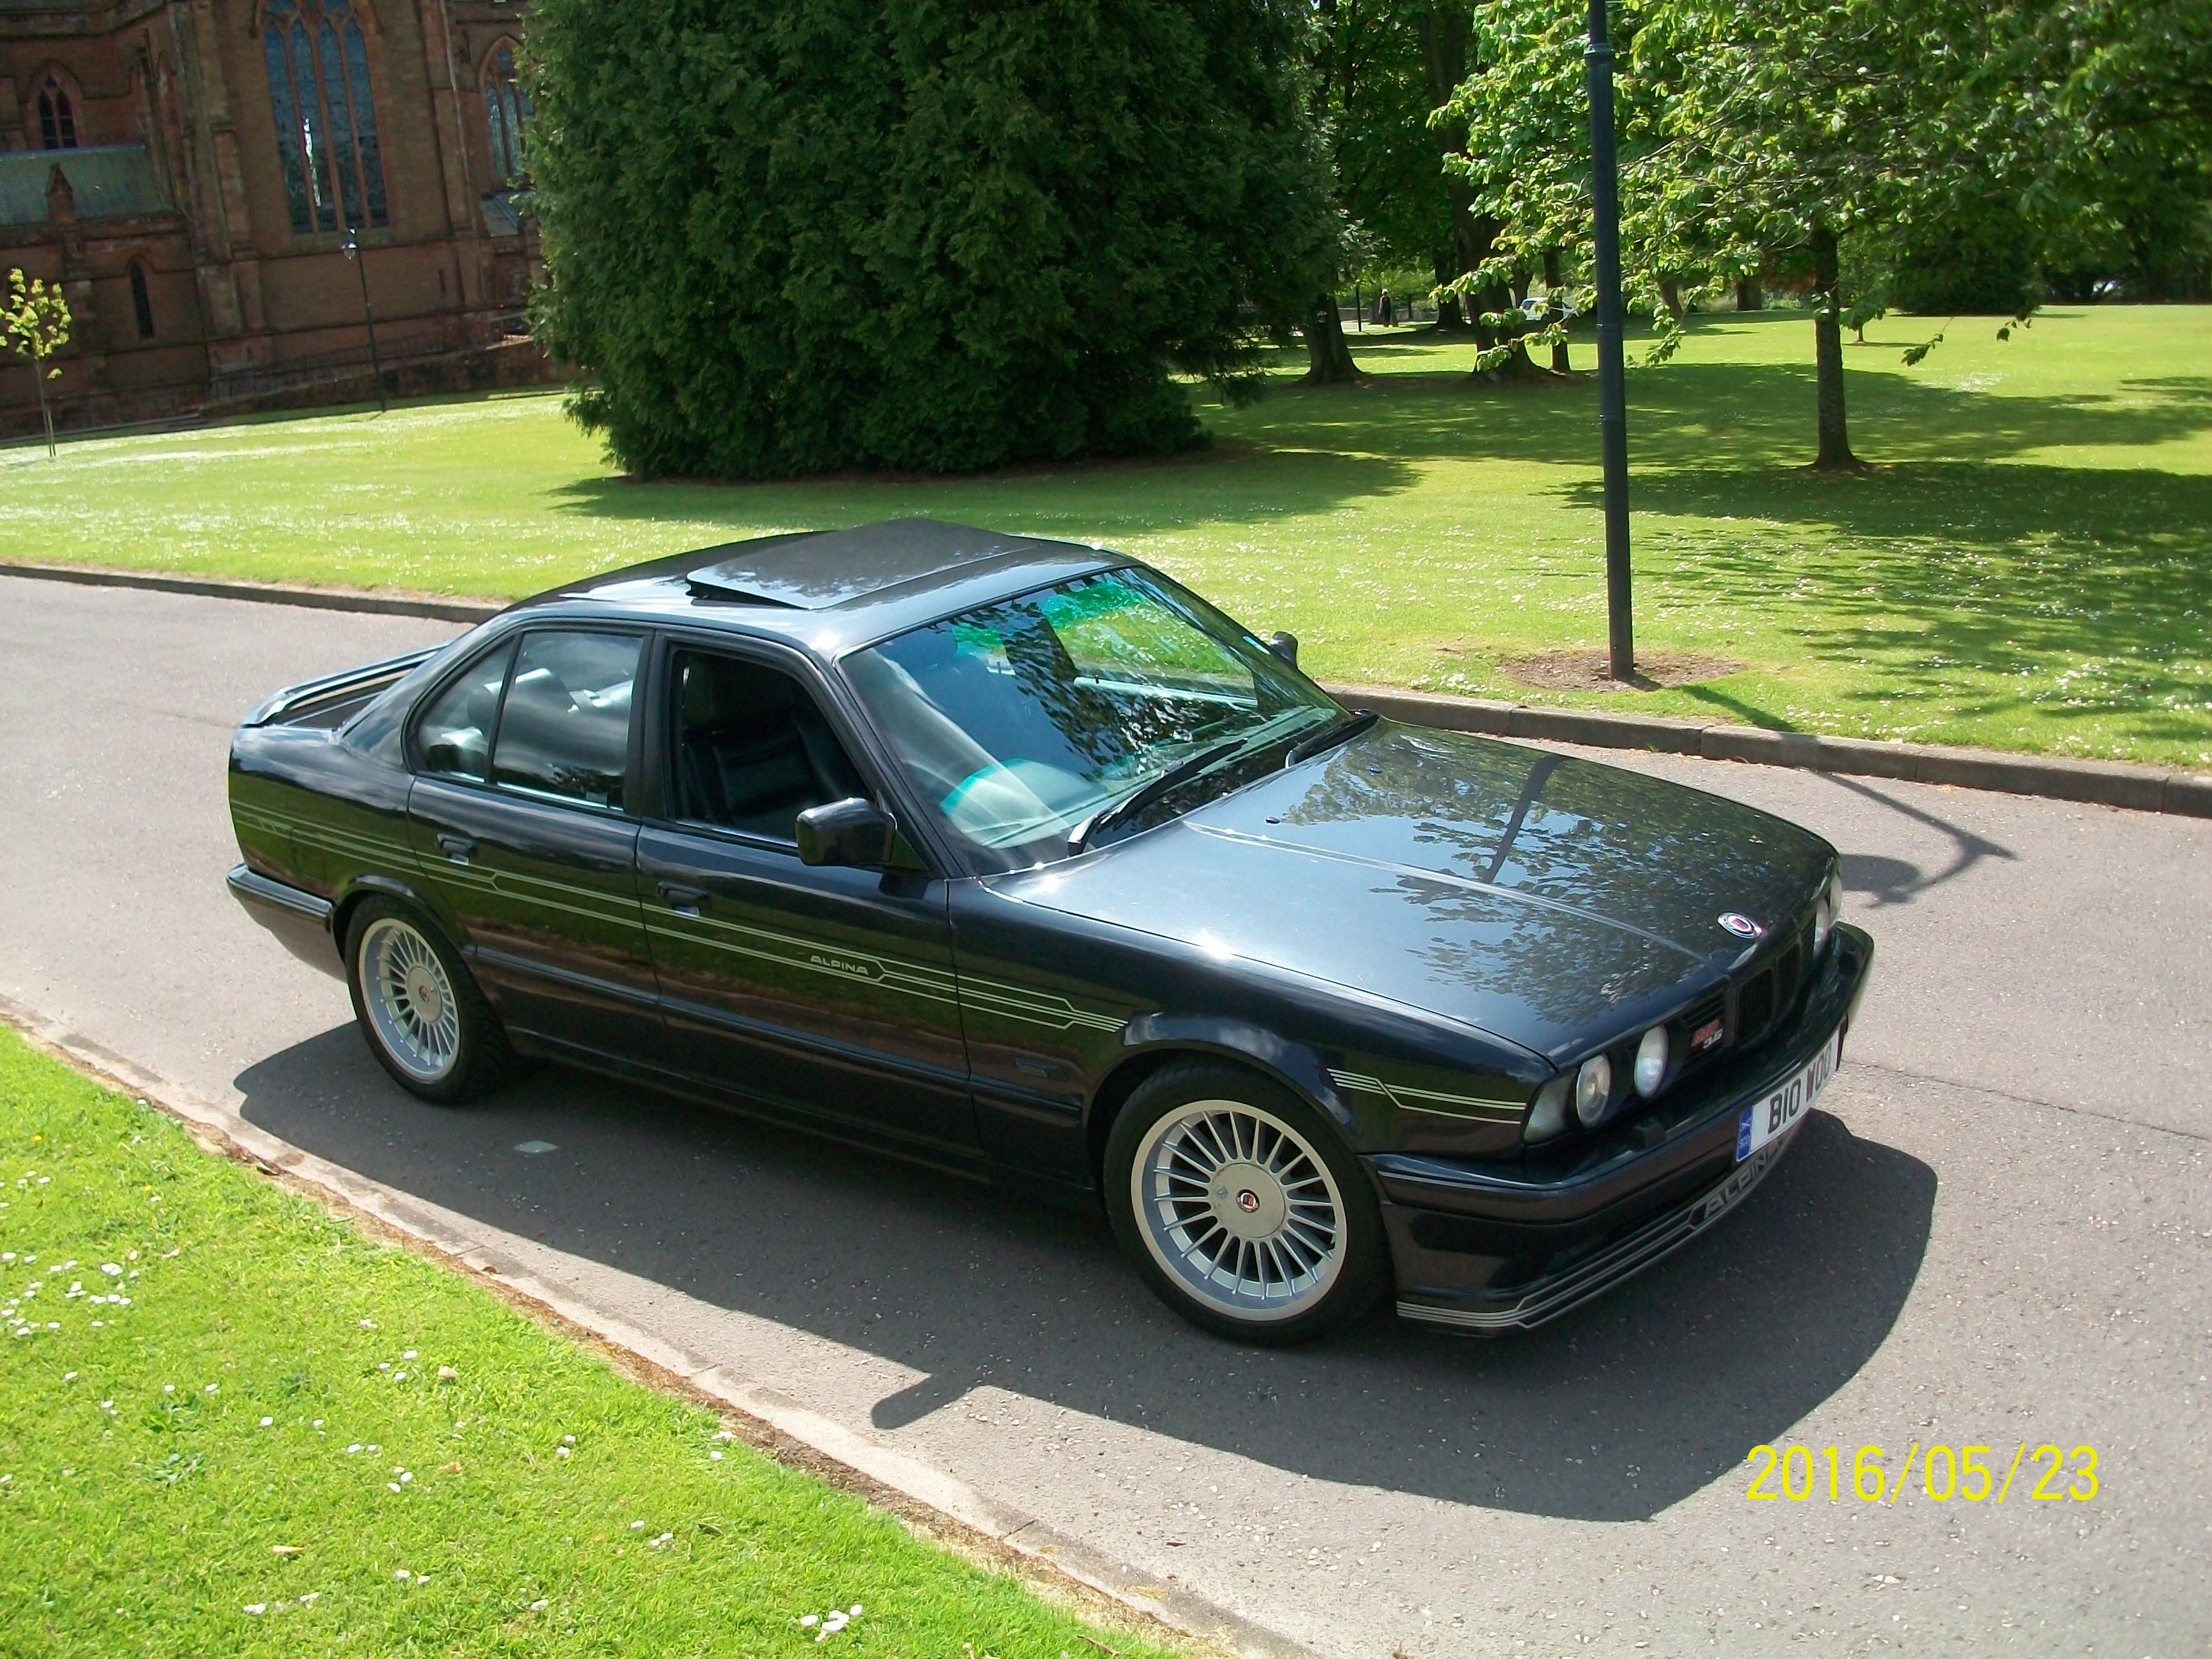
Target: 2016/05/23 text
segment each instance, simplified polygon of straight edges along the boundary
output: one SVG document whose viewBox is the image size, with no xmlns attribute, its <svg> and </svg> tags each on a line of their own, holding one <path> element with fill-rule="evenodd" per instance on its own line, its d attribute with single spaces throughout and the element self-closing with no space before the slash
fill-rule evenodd
<svg viewBox="0 0 2212 1659">
<path fill-rule="evenodd" d="M 1746 1461 L 1759 1466 L 1744 1496 L 1749 1500 L 1803 1500 L 1820 1492 L 1832 1502 L 1850 1494 L 1866 1502 L 1894 1503 L 1917 1468 L 1921 1495 L 1936 1501 L 2004 1502 L 2016 1485 L 2030 1501 L 2087 1501 L 2099 1492 L 2097 1452 L 2086 1443 L 2063 1453 L 2057 1444 L 2019 1443 L 2000 1479 L 1990 1456 L 1998 1449 L 1990 1445 L 1930 1443 L 1924 1449 L 1915 1440 L 1893 1478 L 1887 1470 L 1883 1446 L 1863 1444 L 1854 1456 L 1838 1448 L 1753 1446 Z"/>
</svg>

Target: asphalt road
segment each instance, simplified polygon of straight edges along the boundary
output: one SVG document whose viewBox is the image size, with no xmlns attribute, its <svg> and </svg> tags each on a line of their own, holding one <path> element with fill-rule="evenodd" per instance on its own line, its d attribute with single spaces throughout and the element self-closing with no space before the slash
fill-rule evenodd
<svg viewBox="0 0 2212 1659">
<path fill-rule="evenodd" d="M 1850 915 L 1878 938 L 1877 976 L 1840 1075 L 1783 1169 L 1713 1235 L 1602 1303 L 1535 1335 L 1486 1344 L 1375 1320 L 1325 1346 L 1255 1353 L 1206 1340 L 1156 1306 L 1115 1257 L 1103 1225 L 649 1094 L 552 1072 L 466 1111 L 423 1108 L 387 1084 L 350 1028 L 343 988 L 297 965 L 234 908 L 220 880 L 233 859 L 222 764 L 231 723 L 274 686 L 450 633 L 441 625 L 0 578 L 1 994 L 240 1110 L 287 1140 L 447 1209 L 531 1271 L 1124 1559 L 1333 1655 L 2010 1653 L 2197 1656 L 2212 1650 L 2212 1444 L 2206 1409 L 2212 1358 L 2212 823 L 1702 762 L 1633 761 L 1814 825 L 1844 850 Z M 2038 1503 L 2023 1473 L 2004 1504 L 1932 1501 L 1917 1469 L 1892 1503 L 1849 1497 L 1849 1459 L 1873 1442 L 1894 1471 L 1913 1445 L 1985 1443 L 1999 1465 L 2041 1442 L 2097 1449 L 2096 1496 Z M 1750 1502 L 1746 1452 L 1759 1443 L 1843 1448 L 1844 1496 Z"/>
</svg>

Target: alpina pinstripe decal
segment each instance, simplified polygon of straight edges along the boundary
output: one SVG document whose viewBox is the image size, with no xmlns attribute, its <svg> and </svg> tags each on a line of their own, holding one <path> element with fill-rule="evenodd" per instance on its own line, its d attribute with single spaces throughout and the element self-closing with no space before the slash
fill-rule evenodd
<svg viewBox="0 0 2212 1659">
<path fill-rule="evenodd" d="M 410 864 L 416 854 L 403 842 L 292 817 L 252 805 L 234 805 L 234 820 L 241 826 L 291 836 L 307 844 L 348 855 L 392 859 Z"/>
<path fill-rule="evenodd" d="M 955 975 L 931 966 L 824 945 L 804 938 L 709 916 L 684 917 L 683 926 L 670 926 L 662 912 L 647 918 L 605 893 L 537 875 L 425 859 L 419 865 L 430 878 L 471 892 L 504 897 L 602 922 L 642 927 L 652 936 L 896 991 L 923 1000 L 960 1006 L 967 1012 L 1064 1030 L 1074 1028 L 1119 1032 L 1127 1019 L 1078 1006 L 1060 994 Z M 234 818 L 240 824 L 287 835 L 329 852 L 408 866 L 418 864 L 416 851 L 406 845 L 282 814 L 251 805 L 233 804 Z"/>
<path fill-rule="evenodd" d="M 799 937 L 710 917 L 685 918 L 686 927 L 670 927 L 658 915 L 646 924 L 652 936 L 827 975 L 851 982 L 872 984 L 925 1000 L 957 1005 L 957 988 L 950 973 L 931 967 L 821 945 Z M 698 930 L 709 927 L 731 937 L 711 937 Z"/>
<path fill-rule="evenodd" d="M 635 905 L 590 888 L 517 872 L 497 872 L 444 860 L 422 865 L 416 850 L 406 844 L 247 805 L 234 805 L 234 818 L 241 824 L 289 835 L 302 844 L 340 855 L 399 868 L 426 867 L 430 878 L 472 892 L 488 894 L 560 911 L 599 922 L 640 928 L 644 924 Z M 588 905 L 568 901 L 589 900 Z"/>
<path fill-rule="evenodd" d="M 1386 1097 L 1402 1109 L 1479 1121 L 1503 1123 L 1518 1121 L 1524 1109 L 1518 1104 L 1468 1097 L 1387 1083 L 1364 1074 L 1332 1069 L 1328 1076 L 1342 1089 Z"/>
<path fill-rule="evenodd" d="M 598 922 L 641 929 L 645 924 L 634 900 L 627 902 L 599 891 L 518 872 L 489 870 L 445 861 L 428 866 L 429 878 L 474 893 L 490 895 L 527 905 L 558 910 Z M 545 891 L 520 891 L 520 887 L 540 888 Z M 587 905 L 569 902 L 576 898 L 592 902 Z M 555 892 L 564 897 L 549 896 Z"/>
<path fill-rule="evenodd" d="M 1075 1026 L 1105 1031 L 1119 1031 L 1127 1024 L 1126 1018 L 1079 1008 L 1061 995 L 963 975 L 959 981 L 963 1006 L 974 1006 L 978 1012 L 994 1013 L 1011 1019 L 1064 1030 Z"/>
</svg>

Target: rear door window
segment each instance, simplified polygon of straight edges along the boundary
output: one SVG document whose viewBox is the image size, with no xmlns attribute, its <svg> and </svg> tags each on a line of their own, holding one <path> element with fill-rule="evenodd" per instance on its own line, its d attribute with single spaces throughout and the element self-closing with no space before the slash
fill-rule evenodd
<svg viewBox="0 0 2212 1659">
<path fill-rule="evenodd" d="M 544 631 L 526 635 L 520 646 L 500 714 L 492 757 L 492 780 L 497 785 L 618 811 L 623 807 L 634 687 L 641 641 L 636 635 L 613 633 Z"/>
<path fill-rule="evenodd" d="M 483 781 L 487 779 L 492 735 L 514 648 L 511 640 L 473 663 L 432 702 L 417 727 L 418 747 L 425 772 Z"/>
</svg>

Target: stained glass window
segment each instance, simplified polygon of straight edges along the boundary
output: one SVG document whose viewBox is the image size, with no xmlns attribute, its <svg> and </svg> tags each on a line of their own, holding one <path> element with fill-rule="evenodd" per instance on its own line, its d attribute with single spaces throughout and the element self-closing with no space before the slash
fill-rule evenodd
<svg viewBox="0 0 2212 1659">
<path fill-rule="evenodd" d="M 363 35 L 349 0 L 267 0 L 262 37 L 292 228 L 297 232 L 389 224 L 388 207 Z"/>
<path fill-rule="evenodd" d="M 55 79 L 50 76 L 39 94 L 38 103 L 42 147 L 47 149 L 72 149 L 79 146 L 71 99 Z"/>
<path fill-rule="evenodd" d="M 483 82 L 493 170 L 502 183 L 516 183 L 525 176 L 524 134 L 533 108 L 527 91 L 518 78 L 513 45 L 501 41 L 489 56 Z"/>
</svg>

